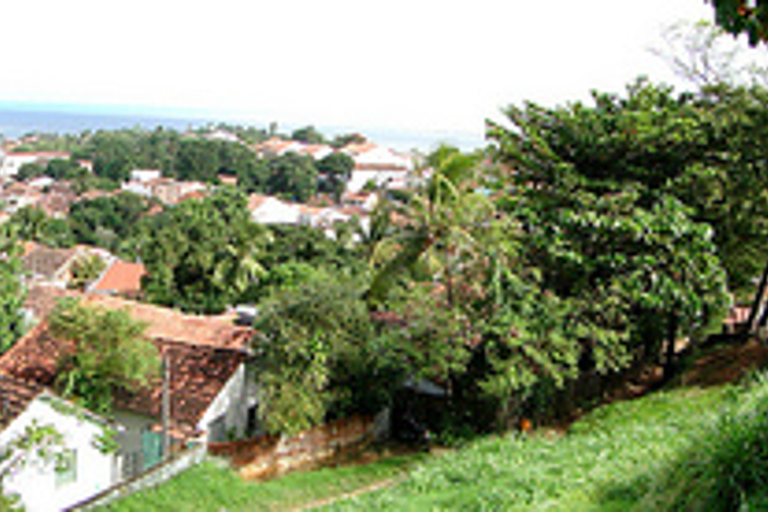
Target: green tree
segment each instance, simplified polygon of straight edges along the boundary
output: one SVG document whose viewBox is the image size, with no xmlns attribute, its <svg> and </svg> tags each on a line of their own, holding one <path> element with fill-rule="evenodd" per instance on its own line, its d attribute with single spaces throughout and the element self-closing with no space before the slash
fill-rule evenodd
<svg viewBox="0 0 768 512">
<path fill-rule="evenodd" d="M 290 152 L 273 158 L 268 161 L 269 175 L 266 184 L 265 191 L 269 194 L 279 194 L 303 203 L 317 193 L 317 170 L 311 157 Z"/>
<path fill-rule="evenodd" d="M 247 199 L 243 194 L 229 187 L 223 187 L 202 201 L 187 201 L 143 221 L 127 243 L 146 265 L 149 274 L 143 286 L 147 299 L 151 302 L 199 313 L 220 313 L 227 305 L 236 303 L 263 270 L 258 258 L 259 252 L 269 236 L 264 227 L 251 221 L 246 207 Z"/>
<path fill-rule="evenodd" d="M 537 268 L 542 286 L 570 304 L 574 337 L 589 350 L 584 354 L 597 370 L 619 369 L 635 357 L 656 359 L 661 340 L 707 326 L 725 307 L 725 279 L 709 225 L 694 221 L 692 210 L 673 197 L 675 181 L 705 163 L 715 148 L 706 114 L 688 97 L 673 98 L 670 90 L 638 82 L 629 87 L 627 97 L 595 94 L 593 107 L 577 103 L 551 110 L 530 104 L 523 109 L 512 107 L 506 112 L 513 126 L 512 130 L 493 124 L 489 134 L 496 144 L 496 156 L 505 169 L 515 169 L 513 177 L 518 196 L 501 199 L 504 209 L 520 221 L 526 266 Z"/>
<path fill-rule="evenodd" d="M 22 335 L 24 326 L 23 318 L 20 312 L 25 296 L 25 291 L 20 278 L 22 268 L 19 256 L 21 249 L 17 241 L 16 227 L 9 223 L 0 225 L 0 252 L 3 256 L 0 260 L 0 351 L 5 352 Z"/>
<path fill-rule="evenodd" d="M 258 333 L 255 349 L 262 369 L 259 379 L 261 394 L 259 413 L 269 431 L 290 435 L 323 422 L 331 416 L 343 416 L 354 412 L 373 413 L 390 401 L 397 382 L 404 379 L 403 367 L 396 363 L 398 351 L 392 348 L 391 339 L 375 332 L 362 296 L 363 289 L 358 282 L 340 273 L 326 273 L 321 271 L 296 286 L 284 287 L 260 304 L 260 313 L 254 325 Z"/>
<path fill-rule="evenodd" d="M 318 173 L 322 176 L 321 186 L 321 192 L 328 192 L 332 194 L 336 202 L 339 202 L 341 196 L 346 188 L 347 181 L 349 180 L 355 165 L 354 161 L 349 155 L 339 152 L 333 152 L 316 162 L 316 166 Z"/>
<path fill-rule="evenodd" d="M 71 230 L 78 243 L 96 245 L 114 251 L 118 249 L 119 242 L 127 238 L 137 223 L 145 214 L 153 203 L 142 196 L 129 192 L 122 192 L 116 195 L 100 197 L 89 200 L 83 200 L 76 202 L 71 205 L 68 219 Z"/>
<path fill-rule="evenodd" d="M 59 359 L 56 386 L 63 397 L 77 397 L 86 408 L 101 414 L 111 412 L 114 394 L 119 389 L 129 390 L 136 386 L 146 385 L 152 377 L 158 375 L 159 365 L 158 351 L 145 336 L 145 325 L 133 319 L 126 310 L 106 310 L 102 308 L 85 306 L 74 300 L 65 300 L 58 305 L 49 320 L 50 329 L 53 336 L 71 341 L 71 350 L 67 350 Z"/>
<path fill-rule="evenodd" d="M 294 130 L 291 135 L 291 140 L 314 144 L 322 144 L 326 142 L 324 136 L 311 125 L 310 125 Z"/>
<path fill-rule="evenodd" d="M 38 177 L 46 174 L 45 166 L 39 163 L 35 162 L 27 163 L 21 165 L 16 175 L 16 179 L 24 181 Z"/>
<path fill-rule="evenodd" d="M 70 270 L 71 276 L 68 286 L 71 288 L 76 288 L 81 290 L 85 289 L 87 285 L 99 277 L 106 268 L 106 264 L 103 259 L 96 255 L 90 256 L 81 256 L 73 262 Z"/>
<path fill-rule="evenodd" d="M 736 35 L 747 34 L 750 45 L 755 46 L 761 42 L 765 42 L 768 38 L 768 3 L 761 0 L 751 3 L 744 0 L 710 0 L 714 8 L 717 23 L 730 33 Z"/>
<path fill-rule="evenodd" d="M 128 180 L 131 169 L 135 167 L 136 153 L 136 142 L 129 132 L 116 132 L 98 131 L 91 139 L 89 144 L 93 162 L 94 173 L 99 177 L 109 179 L 118 183 Z"/>
<path fill-rule="evenodd" d="M 45 174 L 56 180 L 62 179 L 71 174 L 76 169 L 80 168 L 80 164 L 75 161 L 67 159 L 56 158 L 49 161 L 45 168 Z"/>
</svg>

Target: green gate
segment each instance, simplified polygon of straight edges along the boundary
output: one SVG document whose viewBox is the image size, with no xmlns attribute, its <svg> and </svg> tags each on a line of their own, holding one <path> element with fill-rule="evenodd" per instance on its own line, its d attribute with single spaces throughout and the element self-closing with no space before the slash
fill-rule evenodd
<svg viewBox="0 0 768 512">
<path fill-rule="evenodd" d="M 143 466 L 143 470 L 146 470 L 158 464 L 162 461 L 162 435 L 151 431 L 149 428 L 142 431 L 142 444 Z"/>
</svg>

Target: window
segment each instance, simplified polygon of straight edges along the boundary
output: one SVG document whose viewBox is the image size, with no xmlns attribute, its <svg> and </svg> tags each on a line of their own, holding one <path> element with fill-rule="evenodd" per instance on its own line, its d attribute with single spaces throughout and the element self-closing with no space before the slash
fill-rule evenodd
<svg viewBox="0 0 768 512">
<path fill-rule="evenodd" d="M 73 449 L 67 449 L 58 457 L 57 457 L 55 470 L 56 474 L 56 486 L 59 487 L 75 482 L 77 479 L 77 450 Z"/>
</svg>

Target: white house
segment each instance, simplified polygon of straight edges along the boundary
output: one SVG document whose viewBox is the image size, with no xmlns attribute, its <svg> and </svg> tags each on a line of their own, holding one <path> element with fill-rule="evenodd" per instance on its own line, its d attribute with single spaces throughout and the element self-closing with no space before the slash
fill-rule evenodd
<svg viewBox="0 0 768 512">
<path fill-rule="evenodd" d="M 147 182 L 161 178 L 162 174 L 161 170 L 153 169 L 135 169 L 130 171 L 130 181 L 143 182 Z"/>
<path fill-rule="evenodd" d="M 265 224 L 297 224 L 301 223 L 302 215 L 301 209 L 299 205 L 283 201 L 273 196 L 268 196 L 256 194 L 250 194 L 249 199 L 248 208 L 251 213 L 251 217 L 254 222 Z"/>
<path fill-rule="evenodd" d="M 27 511 L 42 512 L 62 510 L 112 486 L 119 480 L 120 470 L 118 455 L 105 450 L 100 440 L 114 427 L 102 419 L 58 397 L 41 387 L 0 374 L 0 398 L 2 402 L 2 420 L 4 428 L 0 433 L 0 448 L 9 456 L 0 465 L 4 493 L 17 495 Z M 35 434 L 45 434 L 40 442 L 29 448 L 22 448 L 22 443 Z M 41 455 L 36 448 L 48 446 L 48 456 Z"/>
<path fill-rule="evenodd" d="M 168 370 L 164 386 L 162 377 L 153 378 L 147 386 L 116 392 L 113 404 L 115 422 L 122 427 L 117 440 L 120 445 L 121 478 L 133 477 L 161 462 L 163 401 L 163 388 L 168 389 L 168 434 L 176 448 L 192 442 L 220 441 L 257 432 L 255 379 L 248 375 L 246 346 L 253 332 L 247 327 L 234 325 L 230 319 L 187 315 L 174 310 L 103 295 L 54 291 L 50 301 L 41 292 L 46 289 L 36 288 L 32 294 L 34 302 L 28 301 L 24 304 L 38 318 L 45 318 L 55 306 L 57 296 L 79 297 L 84 303 L 110 309 L 125 309 L 133 318 L 146 323 L 146 338 L 156 347 Z M 0 372 L 48 386 L 56 380 L 58 359 L 68 350 L 67 342 L 54 338 L 43 319 L 0 358 Z"/>
<path fill-rule="evenodd" d="M 20 153 L 7 153 L 2 160 L 0 168 L 0 178 L 6 178 L 14 176 L 18 173 L 22 165 L 35 162 L 44 163 L 54 159 L 68 159 L 71 154 L 64 152 L 22 152 Z"/>
<path fill-rule="evenodd" d="M 370 143 L 350 144 L 341 150 L 355 160 L 355 166 L 347 183 L 347 192 L 359 193 L 370 181 L 378 187 L 389 188 L 403 188 L 413 167 L 411 159 L 392 150 Z"/>
</svg>

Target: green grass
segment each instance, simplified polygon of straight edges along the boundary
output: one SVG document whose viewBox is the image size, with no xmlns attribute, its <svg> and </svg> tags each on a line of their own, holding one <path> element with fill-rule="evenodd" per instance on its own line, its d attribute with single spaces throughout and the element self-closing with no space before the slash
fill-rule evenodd
<svg viewBox="0 0 768 512">
<path fill-rule="evenodd" d="M 157 488 L 146 490 L 110 505 L 102 510 L 126 512 L 131 511 L 172 511 L 176 512 L 195 511 L 228 511 L 285 510 L 316 501 L 339 496 L 383 480 L 397 477 L 414 464 L 424 458 L 421 454 L 386 458 L 365 466 L 350 466 L 320 469 L 316 471 L 293 473 L 284 477 L 260 483 L 243 481 L 220 461 L 209 460 L 185 472 Z"/>
<path fill-rule="evenodd" d="M 641 399 L 600 407 L 571 426 L 567 435 L 546 434 L 493 436 L 477 441 L 460 450 L 433 457 L 404 457 L 388 459 L 366 466 L 352 466 L 295 474 L 260 484 L 244 483 L 232 471 L 208 462 L 185 473 L 157 489 L 135 495 L 113 506 L 111 510 L 282 510 L 334 498 L 400 475 L 398 482 L 385 488 L 331 503 L 328 508 L 335 510 L 555 510 L 559 511 L 696 510 L 768 510 L 768 378 L 759 377 L 750 387 L 684 388 L 652 394 Z"/>
<path fill-rule="evenodd" d="M 399 485 L 331 505 L 334 510 L 585 510 L 611 510 L 646 509 L 648 493 L 657 492 L 660 475 L 666 475 L 679 458 L 690 451 L 700 437 L 718 421 L 720 411 L 734 392 L 732 388 L 705 389 L 683 389 L 651 395 L 639 400 L 599 408 L 575 424 L 566 436 L 506 436 L 483 439 L 462 450 L 428 461 Z"/>
</svg>

